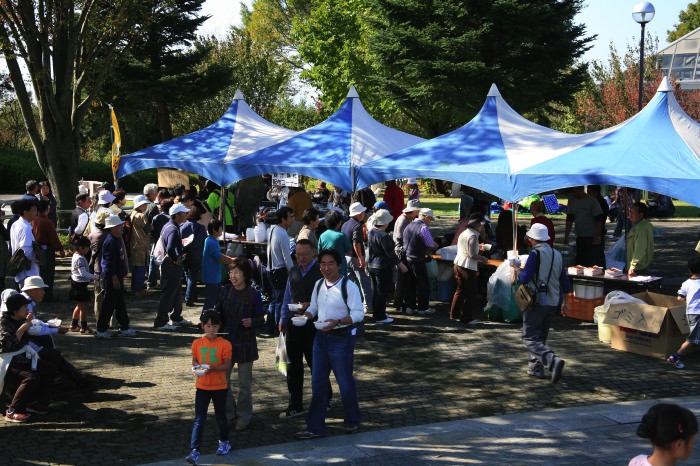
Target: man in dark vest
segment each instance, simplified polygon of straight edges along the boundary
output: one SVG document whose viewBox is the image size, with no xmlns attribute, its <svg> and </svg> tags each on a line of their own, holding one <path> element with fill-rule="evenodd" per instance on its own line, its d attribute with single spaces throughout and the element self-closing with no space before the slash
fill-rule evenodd
<svg viewBox="0 0 700 466">
<path fill-rule="evenodd" d="M 72 213 L 70 222 L 69 235 L 72 241 L 78 236 L 82 236 L 89 222 L 89 217 L 87 210 L 91 203 L 89 195 L 90 194 L 84 193 L 76 195 L 76 207 Z"/>
<path fill-rule="evenodd" d="M 428 226 L 434 219 L 434 215 L 431 209 L 423 208 L 419 210 L 419 217 L 409 224 L 403 232 L 403 243 L 410 272 L 407 276 L 410 282 L 406 289 L 406 314 L 433 315 L 436 311 L 429 307 L 429 298 L 430 288 L 425 258 L 427 248 L 436 249 L 437 245 L 433 239 Z"/>
<path fill-rule="evenodd" d="M 295 316 L 302 316 L 309 306 L 314 287 L 317 281 L 323 278 L 319 265 L 315 257 L 313 245 L 308 239 L 300 239 L 296 244 L 296 250 L 297 264 L 290 271 L 283 299 L 279 329 L 280 333 L 285 333 L 286 339 L 287 356 L 290 362 L 288 366 L 287 381 L 289 396 L 288 408 L 279 415 L 280 419 L 289 419 L 306 414 L 302 400 L 304 377 L 304 359 L 311 370 L 314 339 L 317 332 L 311 319 L 303 326 L 294 326 L 290 319 Z M 289 309 L 288 304 L 297 304 L 301 307 L 293 311 Z"/>
</svg>

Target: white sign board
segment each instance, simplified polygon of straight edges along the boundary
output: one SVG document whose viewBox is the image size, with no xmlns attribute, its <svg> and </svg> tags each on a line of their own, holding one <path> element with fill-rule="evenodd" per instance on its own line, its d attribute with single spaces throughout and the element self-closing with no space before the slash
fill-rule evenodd
<svg viewBox="0 0 700 466">
<path fill-rule="evenodd" d="M 291 173 L 277 173 L 272 175 L 272 186 L 300 187 L 299 175 Z"/>
</svg>

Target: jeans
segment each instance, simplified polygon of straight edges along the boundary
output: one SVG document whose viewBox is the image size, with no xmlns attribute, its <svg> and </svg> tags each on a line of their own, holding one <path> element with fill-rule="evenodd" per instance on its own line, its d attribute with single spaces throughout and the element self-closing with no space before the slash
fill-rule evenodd
<svg viewBox="0 0 700 466">
<path fill-rule="evenodd" d="M 131 290 L 133 293 L 141 291 L 145 289 L 145 277 L 147 270 L 147 266 L 134 266 L 132 271 Z"/>
<path fill-rule="evenodd" d="M 203 311 L 215 308 L 221 288 L 221 283 L 210 284 L 206 283 L 205 286 L 205 296 L 204 300 Z"/>
<path fill-rule="evenodd" d="M 330 375 L 331 369 L 336 378 L 344 408 L 346 425 L 353 426 L 359 425 L 361 421 L 361 415 L 358 400 L 357 385 L 353 375 L 354 353 L 356 337 L 347 333 L 343 333 L 317 331 L 314 342 L 312 380 L 312 398 L 306 420 L 308 430 L 314 433 L 325 435 L 326 431 L 325 419 L 329 397 Z"/>
<path fill-rule="evenodd" d="M 372 308 L 374 321 L 378 321 L 383 320 L 387 318 L 386 309 L 386 303 L 393 290 L 393 270 L 389 267 L 384 268 L 369 268 L 370 276 L 372 282 L 373 288 Z"/>
<path fill-rule="evenodd" d="M 348 264 L 349 273 L 353 275 L 356 282 L 360 290 L 365 308 L 370 308 L 373 302 L 372 291 L 372 282 L 366 270 L 359 267 L 359 259 L 354 256 Z"/>
<path fill-rule="evenodd" d="M 182 297 L 181 286 L 182 268 L 168 257 L 166 257 L 161 266 L 161 295 L 157 315 L 154 323 L 154 327 L 160 327 L 168 323 L 168 317 L 175 323 L 182 321 Z"/>
<path fill-rule="evenodd" d="M 215 413 L 215 417 L 218 427 L 219 441 L 229 441 L 229 428 L 226 413 L 226 397 L 227 389 L 217 390 L 205 390 L 197 388 L 195 398 L 195 419 L 192 432 L 190 448 L 199 452 L 204 426 L 206 422 L 208 407 L 211 401 L 213 401 Z"/>
<path fill-rule="evenodd" d="M 407 308 L 425 310 L 429 308 L 429 300 L 430 288 L 427 267 L 424 261 L 420 260 L 418 261 L 408 260 L 409 272 L 406 276 L 407 280 L 405 292 L 405 303 Z"/>
<path fill-rule="evenodd" d="M 555 355 L 552 349 L 546 345 L 546 342 L 552 319 L 558 306 L 545 306 L 537 304 L 532 310 L 523 313 L 523 342 L 528 351 L 528 365 L 530 371 L 541 371 L 545 367 L 551 370 Z"/>
<path fill-rule="evenodd" d="M 187 264 L 184 268 L 184 272 L 186 279 L 186 287 L 185 298 L 186 302 L 194 301 L 198 298 L 197 291 L 197 284 L 198 284 L 201 266 L 201 259 L 198 263 L 195 259 L 194 264 Z"/>
<path fill-rule="evenodd" d="M 123 279 L 120 280 L 120 288 L 114 288 L 111 277 L 102 278 L 102 287 L 104 291 L 104 298 L 97 322 L 96 327 L 99 332 L 104 332 L 108 330 L 111 318 L 114 315 L 122 331 L 130 328 L 130 321 L 126 309 L 124 298 L 124 288 Z"/>
<path fill-rule="evenodd" d="M 232 371 L 227 372 L 228 387 L 226 397 L 227 397 L 226 410 L 228 418 L 232 419 L 236 419 L 236 424 L 245 427 L 250 423 L 253 413 L 252 378 L 253 361 L 245 363 L 233 363 L 237 366 L 238 390 L 238 396 L 234 400 L 231 379 Z"/>
<path fill-rule="evenodd" d="M 267 314 L 267 321 L 266 326 L 268 333 L 276 335 L 280 320 L 282 303 L 284 296 L 284 288 L 278 289 L 272 286 L 270 292 L 270 297 Z"/>
<path fill-rule="evenodd" d="M 477 271 L 461 267 L 455 264 L 453 268 L 457 284 L 457 287 L 455 292 L 450 310 L 450 318 L 455 319 L 459 318 L 461 322 L 466 323 L 471 322 L 473 309 L 476 302 L 478 290 L 477 289 Z"/>
</svg>

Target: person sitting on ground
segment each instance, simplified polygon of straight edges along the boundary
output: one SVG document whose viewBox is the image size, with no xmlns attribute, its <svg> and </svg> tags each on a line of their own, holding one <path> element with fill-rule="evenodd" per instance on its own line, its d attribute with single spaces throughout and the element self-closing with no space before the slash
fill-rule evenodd
<svg viewBox="0 0 700 466">
<path fill-rule="evenodd" d="M 88 327 L 87 318 L 87 309 L 92 297 L 87 287 L 91 281 L 99 280 L 99 275 L 90 272 L 88 266 L 88 262 L 85 256 L 90 249 L 90 243 L 89 239 L 83 236 L 79 236 L 73 244 L 75 251 L 72 257 L 71 266 L 71 284 L 69 296 L 72 300 L 77 302 L 72 315 L 71 331 L 78 331 L 84 335 L 93 333 Z"/>
<path fill-rule="evenodd" d="M 647 205 L 641 202 L 635 202 L 629 212 L 630 219 L 633 224 L 627 235 L 627 263 L 626 267 L 629 277 L 634 277 L 640 275 L 646 275 L 647 269 L 651 264 L 654 253 L 654 226 L 646 219 Z"/>
<path fill-rule="evenodd" d="M 196 377 L 195 385 L 196 389 L 195 402 L 195 419 L 190 442 L 190 453 L 185 460 L 192 464 L 198 464 L 203 431 L 206 422 L 208 407 L 211 400 L 214 404 L 215 418 L 218 426 L 219 440 L 217 455 L 227 455 L 231 449 L 228 421 L 226 415 L 227 380 L 226 375 L 232 368 L 232 347 L 229 341 L 219 336 L 219 331 L 221 324 L 221 317 L 216 311 L 210 310 L 203 313 L 200 320 L 204 335 L 194 340 L 191 349 L 193 371 L 200 368 L 204 363 L 208 366 L 205 370 L 204 375 Z"/>
<path fill-rule="evenodd" d="M 28 311 L 27 306 L 31 300 L 16 292 L 4 302 L 6 309 L 0 317 L 0 375 L 0 392 L 2 392 L 3 380 L 10 390 L 15 389 L 14 394 L 5 414 L 5 420 L 9 422 L 21 423 L 29 421 L 32 414 L 47 414 L 50 401 L 52 384 L 57 370 L 53 364 L 43 360 L 39 361 L 37 352 L 29 343 L 27 332 L 32 325 L 33 316 Z M 8 358 L 10 363 L 5 366 Z"/>
<path fill-rule="evenodd" d="M 629 462 L 628 466 L 644 466 L 657 465 L 672 466 L 676 465 L 677 460 L 686 460 L 692 455 L 695 437 L 698 431 L 698 424 L 695 414 L 686 408 L 673 404 L 660 403 L 651 407 L 643 417 L 636 431 L 637 436 L 651 440 L 654 450 L 652 455 L 638 455 Z"/>
<path fill-rule="evenodd" d="M 28 307 L 28 311 L 33 314 L 34 318 L 41 319 L 38 309 L 38 305 L 44 301 L 46 285 L 40 276 L 32 276 L 26 278 L 21 289 L 21 293 L 30 300 Z M 52 335 L 58 334 L 58 328 L 48 328 L 39 335 L 30 337 L 37 344 L 49 348 L 55 348 L 55 344 Z"/>
<path fill-rule="evenodd" d="M 230 419 L 236 419 L 235 430 L 240 431 L 246 429 L 252 419 L 253 411 L 253 395 L 252 390 L 253 364 L 259 357 L 256 336 L 256 329 L 263 327 L 265 314 L 260 293 L 251 286 L 252 282 L 253 269 L 250 260 L 242 258 L 235 258 L 229 266 L 229 273 L 230 283 L 225 286 L 221 293 L 215 309 L 221 316 L 222 325 L 233 348 L 232 362 L 237 365 L 238 385 L 239 386 L 237 400 L 233 398 L 231 378 L 232 370 L 228 371 L 227 378 L 229 382 L 227 408 L 227 414 Z"/>
<path fill-rule="evenodd" d="M 314 251 L 318 249 L 318 239 L 316 233 L 316 231 L 320 223 L 320 212 L 312 207 L 303 212 L 303 217 L 302 217 L 304 225 L 299 232 L 296 237 L 297 242 L 302 239 L 307 239 L 312 243 L 312 247 Z"/>
<path fill-rule="evenodd" d="M 691 351 L 698 346 L 700 346 L 700 314 L 700 256 L 696 255 L 688 261 L 688 269 L 692 276 L 683 283 L 678 291 L 678 300 L 686 303 L 686 309 L 687 321 L 690 327 L 690 333 L 677 352 L 670 356 L 667 360 L 667 362 L 682 370 L 685 366 L 681 361 L 681 356 Z"/>
</svg>

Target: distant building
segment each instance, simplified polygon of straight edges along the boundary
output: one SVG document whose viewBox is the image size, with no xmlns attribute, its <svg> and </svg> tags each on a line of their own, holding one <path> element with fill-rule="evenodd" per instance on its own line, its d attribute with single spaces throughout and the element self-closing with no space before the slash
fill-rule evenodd
<svg viewBox="0 0 700 466">
<path fill-rule="evenodd" d="M 700 89 L 700 67 L 698 67 L 698 55 L 700 51 L 700 27 L 678 39 L 665 48 L 659 51 L 659 55 L 661 62 L 661 67 L 663 75 L 676 80 L 680 85 L 682 89 Z"/>
</svg>

